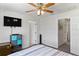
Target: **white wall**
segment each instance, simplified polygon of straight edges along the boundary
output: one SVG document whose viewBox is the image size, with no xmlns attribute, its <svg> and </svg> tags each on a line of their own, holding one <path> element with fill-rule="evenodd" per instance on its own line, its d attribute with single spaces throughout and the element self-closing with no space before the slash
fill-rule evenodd
<svg viewBox="0 0 79 59">
<path fill-rule="evenodd" d="M 79 17 L 73 17 L 71 21 L 71 25 L 70 23 L 71 27 L 70 30 L 71 28 L 71 41 L 70 39 L 71 43 L 71 52 L 75 54 L 79 55 Z"/>
<path fill-rule="evenodd" d="M 25 14 L 20 13 L 11 11 L 4 10 L 0 10 L 0 43 L 10 42 L 11 28 L 9 27 L 4 27 L 3 24 L 3 20 L 4 22 L 3 16 L 8 16 L 12 17 L 21 18 L 22 20 L 22 27 L 20 27 L 12 28 L 12 33 L 15 34 L 15 33 L 18 34 L 22 34 L 23 36 L 23 48 L 25 48 L 29 46 L 29 26 L 28 19 L 29 21 L 31 17 Z"/>
<path fill-rule="evenodd" d="M 79 20 L 79 9 L 77 9 L 67 12 L 57 15 L 58 20 L 59 19 L 64 18 L 70 18 L 70 49 L 71 53 L 73 53 L 79 55 L 79 35 L 78 37 L 79 33 L 79 27 L 78 29 L 79 22 L 78 24 Z"/>
<path fill-rule="evenodd" d="M 49 46 L 51 46 L 57 48 L 58 48 L 58 39 L 57 41 L 58 37 L 57 38 L 58 34 L 58 29 L 57 24 L 58 26 L 57 21 L 58 20 L 54 19 L 51 15 L 50 17 L 46 17 L 42 19 L 40 19 L 40 32 L 42 35 L 42 40 L 43 44 L 45 44 Z"/>
<path fill-rule="evenodd" d="M 70 36 L 71 34 L 70 39 L 70 47 L 71 51 L 70 49 L 71 53 L 73 53 L 79 55 L 79 27 L 78 29 L 79 25 L 79 9 L 75 9 L 73 10 L 59 14 L 49 16 L 41 19 L 40 24 L 40 29 L 41 31 L 40 32 L 43 36 L 43 43 L 44 43 L 50 46 L 57 48 L 58 46 L 58 19 L 69 18 L 70 18 Z"/>
</svg>

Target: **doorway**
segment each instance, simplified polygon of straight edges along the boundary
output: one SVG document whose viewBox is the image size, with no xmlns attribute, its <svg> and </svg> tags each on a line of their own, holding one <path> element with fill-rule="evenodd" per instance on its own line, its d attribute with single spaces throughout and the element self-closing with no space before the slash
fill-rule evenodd
<svg viewBox="0 0 79 59">
<path fill-rule="evenodd" d="M 58 22 L 58 49 L 63 51 L 66 52 L 70 53 L 70 19 L 68 18 L 64 18 L 66 19 L 59 19 Z"/>
</svg>

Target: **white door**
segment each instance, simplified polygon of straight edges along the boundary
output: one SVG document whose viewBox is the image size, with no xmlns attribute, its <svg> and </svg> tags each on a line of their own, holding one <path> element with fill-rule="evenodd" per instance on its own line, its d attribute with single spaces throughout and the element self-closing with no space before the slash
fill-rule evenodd
<svg viewBox="0 0 79 59">
<path fill-rule="evenodd" d="M 37 44 L 37 24 L 35 22 L 31 22 L 30 25 L 30 45 Z"/>
</svg>

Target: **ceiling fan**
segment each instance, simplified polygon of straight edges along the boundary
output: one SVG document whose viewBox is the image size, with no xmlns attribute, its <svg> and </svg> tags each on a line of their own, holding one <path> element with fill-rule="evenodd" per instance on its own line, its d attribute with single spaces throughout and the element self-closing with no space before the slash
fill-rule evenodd
<svg viewBox="0 0 79 59">
<path fill-rule="evenodd" d="M 40 3 L 35 4 L 33 3 L 28 3 L 37 9 L 26 11 L 27 12 L 32 12 L 37 11 L 37 15 L 41 15 L 45 13 L 43 12 L 53 13 L 54 11 L 48 9 L 48 7 L 55 5 L 55 3 L 46 3 L 48 4 Z"/>
</svg>

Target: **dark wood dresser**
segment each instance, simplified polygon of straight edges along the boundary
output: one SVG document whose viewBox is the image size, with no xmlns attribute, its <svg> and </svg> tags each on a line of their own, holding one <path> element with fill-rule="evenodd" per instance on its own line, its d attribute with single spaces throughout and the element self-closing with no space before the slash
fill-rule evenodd
<svg viewBox="0 0 79 59">
<path fill-rule="evenodd" d="M 5 56 L 18 51 L 22 50 L 22 48 L 20 47 L 16 48 L 18 47 L 13 46 L 12 47 L 10 43 L 5 44 L 4 42 L 2 46 L 0 43 L 0 56 Z"/>
</svg>

